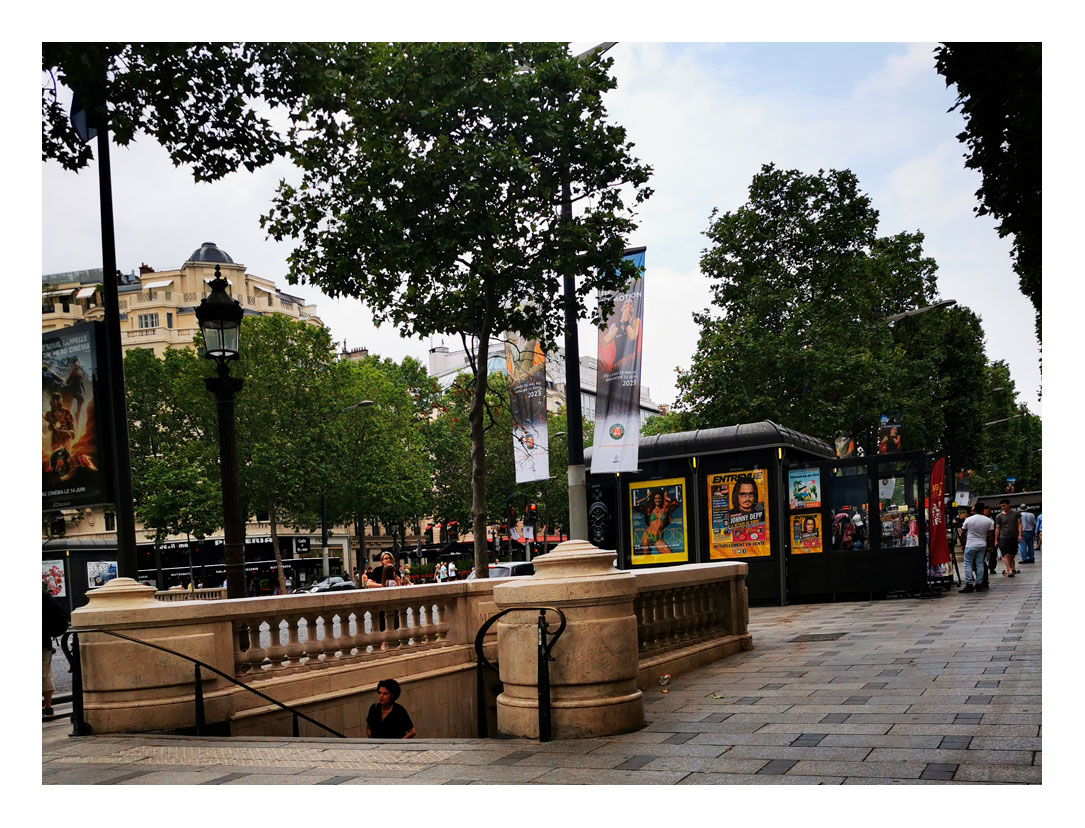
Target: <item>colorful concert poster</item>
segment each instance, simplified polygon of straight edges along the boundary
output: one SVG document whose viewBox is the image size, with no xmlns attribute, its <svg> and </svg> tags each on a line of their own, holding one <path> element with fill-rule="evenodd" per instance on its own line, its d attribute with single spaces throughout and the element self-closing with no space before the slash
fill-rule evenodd
<svg viewBox="0 0 1085 828">
<path fill-rule="evenodd" d="M 635 471 L 638 467 L 640 421 L 641 371 L 643 336 L 644 280 L 643 275 L 632 283 L 626 293 L 613 294 L 613 310 L 598 336 L 597 396 L 591 474 Z M 643 274 L 645 252 L 643 248 L 627 254 L 624 258 L 633 262 Z"/>
<path fill-rule="evenodd" d="M 683 477 L 629 484 L 631 524 L 631 565 L 655 565 L 663 563 L 688 562 L 688 554 L 684 489 L 685 483 Z"/>
<path fill-rule="evenodd" d="M 768 472 L 764 468 L 713 474 L 707 477 L 710 528 L 709 547 L 711 559 L 741 558 L 767 556 L 771 555 L 768 500 Z"/>
<path fill-rule="evenodd" d="M 109 501 L 108 479 L 103 463 L 95 392 L 98 376 L 96 323 L 83 323 L 42 334 L 42 511 L 78 506 L 96 505 Z"/>
<path fill-rule="evenodd" d="M 538 340 L 525 340 L 521 335 L 510 335 L 506 340 L 506 365 L 509 381 L 510 404 L 513 433 L 514 464 L 517 483 L 549 479 L 548 436 L 546 413 L 546 394 L 545 355 Z"/>
<path fill-rule="evenodd" d="M 791 554 L 800 554 L 819 553 L 823 551 L 821 528 L 821 514 L 797 514 L 791 516 L 792 530 Z"/>
<path fill-rule="evenodd" d="M 807 469 L 793 469 L 789 471 L 788 476 L 789 508 L 793 510 L 804 509 L 819 509 L 821 504 L 820 471 L 814 467 Z"/>
</svg>

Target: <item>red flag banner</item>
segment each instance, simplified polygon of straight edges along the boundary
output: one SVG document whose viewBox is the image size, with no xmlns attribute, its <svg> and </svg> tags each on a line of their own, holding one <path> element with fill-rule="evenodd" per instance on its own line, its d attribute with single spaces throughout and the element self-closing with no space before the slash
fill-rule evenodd
<svg viewBox="0 0 1085 828">
<path fill-rule="evenodd" d="M 928 524 L 929 562 L 931 566 L 935 565 L 949 563 L 950 557 L 947 541 L 944 494 L 945 490 L 945 458 L 941 457 L 935 462 L 931 473 L 929 491 L 929 515 Z"/>
</svg>

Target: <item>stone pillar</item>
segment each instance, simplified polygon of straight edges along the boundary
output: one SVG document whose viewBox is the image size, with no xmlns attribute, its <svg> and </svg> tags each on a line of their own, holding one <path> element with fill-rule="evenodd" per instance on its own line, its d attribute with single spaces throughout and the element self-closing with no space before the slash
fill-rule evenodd
<svg viewBox="0 0 1085 828">
<path fill-rule="evenodd" d="M 551 606 L 563 610 L 569 624 L 551 653 L 556 660 L 550 663 L 552 731 L 554 739 L 618 734 L 637 730 L 645 724 L 642 692 L 636 688 L 638 668 L 637 619 L 634 613 L 635 577 L 614 567 L 616 552 L 600 550 L 585 541 L 571 540 L 558 545 L 552 552 L 535 558 L 536 574 L 530 578 L 516 578 L 494 587 L 494 601 L 500 609 L 522 606 Z M 497 701 L 497 730 L 507 735 L 538 739 L 537 634 L 537 612 L 525 611 L 506 615 L 497 625 L 499 669 L 504 688 Z M 554 631 L 559 620 L 554 613 L 546 614 Z"/>
</svg>

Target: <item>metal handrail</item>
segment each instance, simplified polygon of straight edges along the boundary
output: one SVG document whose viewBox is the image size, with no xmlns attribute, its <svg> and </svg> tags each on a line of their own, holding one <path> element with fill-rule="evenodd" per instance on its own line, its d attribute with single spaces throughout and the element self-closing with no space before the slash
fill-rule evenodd
<svg viewBox="0 0 1085 828">
<path fill-rule="evenodd" d="M 156 644 L 108 630 L 97 628 L 81 628 L 77 630 L 70 630 L 61 635 L 61 647 L 69 663 L 73 678 L 72 703 L 73 736 L 89 735 L 92 731 L 83 714 L 83 693 L 81 667 L 78 643 L 78 634 L 92 632 L 106 634 L 175 655 L 194 664 L 195 689 L 194 694 L 196 735 L 203 736 L 206 726 L 201 669 L 206 669 L 292 714 L 292 737 L 299 737 L 299 717 L 339 738 L 347 738 L 345 735 L 319 722 L 298 710 L 273 698 L 206 663 L 187 655 Z"/>
<path fill-rule="evenodd" d="M 500 618 L 509 613 L 519 611 L 538 611 L 538 692 L 539 742 L 551 741 L 552 733 L 550 695 L 549 662 L 556 660 L 549 654 L 567 625 L 565 614 L 559 608 L 546 606 L 507 607 L 487 620 L 477 632 L 474 643 L 477 660 L 476 667 L 477 688 L 478 738 L 488 738 L 488 726 L 485 703 L 484 666 L 498 672 L 498 667 L 486 658 L 482 650 L 483 640 L 490 627 Z M 552 638 L 547 641 L 549 626 L 545 616 L 547 611 L 554 611 L 560 618 L 560 625 Z"/>
</svg>

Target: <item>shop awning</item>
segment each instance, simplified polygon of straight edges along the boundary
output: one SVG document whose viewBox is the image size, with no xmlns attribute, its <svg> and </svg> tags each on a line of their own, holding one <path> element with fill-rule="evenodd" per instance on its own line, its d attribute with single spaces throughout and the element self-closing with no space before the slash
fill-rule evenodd
<svg viewBox="0 0 1085 828">
<path fill-rule="evenodd" d="M 166 287 L 173 283 L 173 279 L 166 279 L 147 283 L 142 286 L 144 290 Z"/>
<path fill-rule="evenodd" d="M 76 295 L 75 299 L 81 299 L 90 297 L 94 294 L 96 290 L 96 286 L 92 286 L 86 287 L 80 289 Z"/>
</svg>

